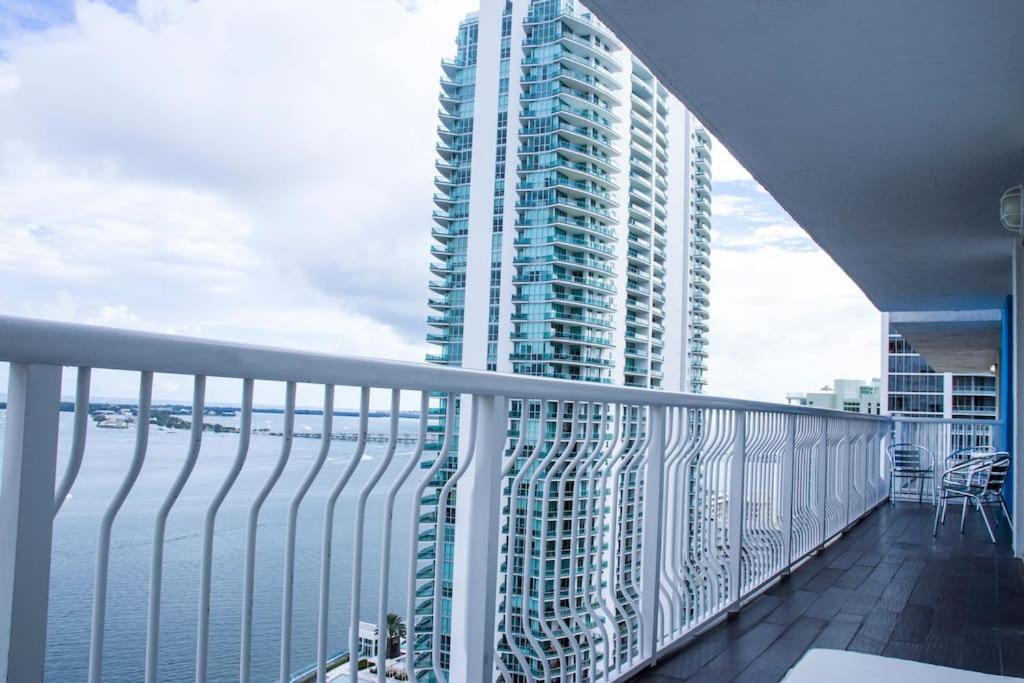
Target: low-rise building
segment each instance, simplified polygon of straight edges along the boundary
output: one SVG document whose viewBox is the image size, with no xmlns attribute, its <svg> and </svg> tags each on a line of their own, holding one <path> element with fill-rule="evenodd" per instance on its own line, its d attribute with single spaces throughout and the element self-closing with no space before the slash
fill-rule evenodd
<svg viewBox="0 0 1024 683">
<path fill-rule="evenodd" d="M 834 379 L 834 387 L 826 385 L 816 392 L 800 393 L 787 393 L 786 400 L 789 404 L 869 414 L 880 414 L 880 379 L 875 378 L 868 382 L 851 379 Z"/>
</svg>

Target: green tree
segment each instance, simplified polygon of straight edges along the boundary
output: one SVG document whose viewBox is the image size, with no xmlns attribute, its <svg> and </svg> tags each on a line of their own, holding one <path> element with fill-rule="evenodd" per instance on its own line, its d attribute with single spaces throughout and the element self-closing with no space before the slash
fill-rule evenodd
<svg viewBox="0 0 1024 683">
<path fill-rule="evenodd" d="M 388 657 L 391 658 L 398 656 L 400 652 L 401 642 L 406 638 L 407 632 L 406 626 L 400 615 L 393 613 L 387 613 L 387 619 Z"/>
</svg>

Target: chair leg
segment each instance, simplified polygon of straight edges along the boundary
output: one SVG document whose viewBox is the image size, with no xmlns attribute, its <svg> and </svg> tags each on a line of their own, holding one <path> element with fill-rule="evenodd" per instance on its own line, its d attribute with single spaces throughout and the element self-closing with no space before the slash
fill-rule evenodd
<svg viewBox="0 0 1024 683">
<path fill-rule="evenodd" d="M 917 477 L 916 480 L 918 485 L 919 493 L 919 506 L 923 501 L 924 485 L 924 481 L 925 481 L 923 477 Z"/>
<path fill-rule="evenodd" d="M 1007 507 L 1004 499 L 1000 492 L 998 500 L 999 499 L 1000 506 L 1007 521 L 1008 525 L 1012 528 L 1012 521 Z"/>
<path fill-rule="evenodd" d="M 944 526 L 948 502 L 948 498 L 944 497 L 941 500 L 941 522 Z"/>
<path fill-rule="evenodd" d="M 937 536 L 937 533 L 940 521 L 940 517 L 943 516 L 944 510 L 944 502 L 943 505 L 937 505 L 935 512 L 935 518 L 933 526 L 933 537 Z"/>
<path fill-rule="evenodd" d="M 963 534 L 964 532 L 965 522 L 968 502 L 966 496 L 962 500 L 962 509 L 961 518 L 960 533 Z"/>
<path fill-rule="evenodd" d="M 979 500 L 978 503 L 978 510 L 982 517 L 984 521 L 989 535 L 992 543 L 996 543 L 996 541 L 992 527 L 990 523 L 987 515 L 984 510 L 984 507 Z"/>
</svg>

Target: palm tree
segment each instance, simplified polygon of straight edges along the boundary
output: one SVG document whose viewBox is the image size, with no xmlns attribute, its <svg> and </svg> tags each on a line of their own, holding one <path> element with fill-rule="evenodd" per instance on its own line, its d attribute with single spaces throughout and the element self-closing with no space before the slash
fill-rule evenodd
<svg viewBox="0 0 1024 683">
<path fill-rule="evenodd" d="M 388 658 L 399 656 L 402 639 L 406 638 L 407 632 L 406 626 L 400 615 L 393 613 L 387 613 Z"/>
</svg>

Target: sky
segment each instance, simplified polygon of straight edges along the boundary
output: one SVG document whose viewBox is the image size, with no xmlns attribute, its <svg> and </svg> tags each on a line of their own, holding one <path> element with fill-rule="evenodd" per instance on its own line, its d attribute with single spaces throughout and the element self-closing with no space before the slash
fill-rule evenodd
<svg viewBox="0 0 1024 683">
<path fill-rule="evenodd" d="M 216 0 L 119 0 L 115 2 L 0 0 L 0 314 L 77 322 L 350 355 L 420 361 L 432 348 L 424 343 L 440 61 L 453 55 L 457 22 L 478 0 Z M 717 142 L 713 149 L 713 215 L 709 394 L 782 402 L 787 392 L 813 390 L 839 377 L 868 379 L 879 375 L 879 315 L 856 286 Z M 135 379 L 112 372 L 93 381 L 96 396 L 132 396 Z M 158 377 L 154 391 L 159 398 L 186 399 L 190 394 L 188 378 Z M 210 401 L 232 401 L 237 387 L 213 383 Z M 258 388 L 257 401 L 275 402 L 278 391 Z M 298 402 L 314 403 L 319 391 L 303 391 Z"/>
</svg>

